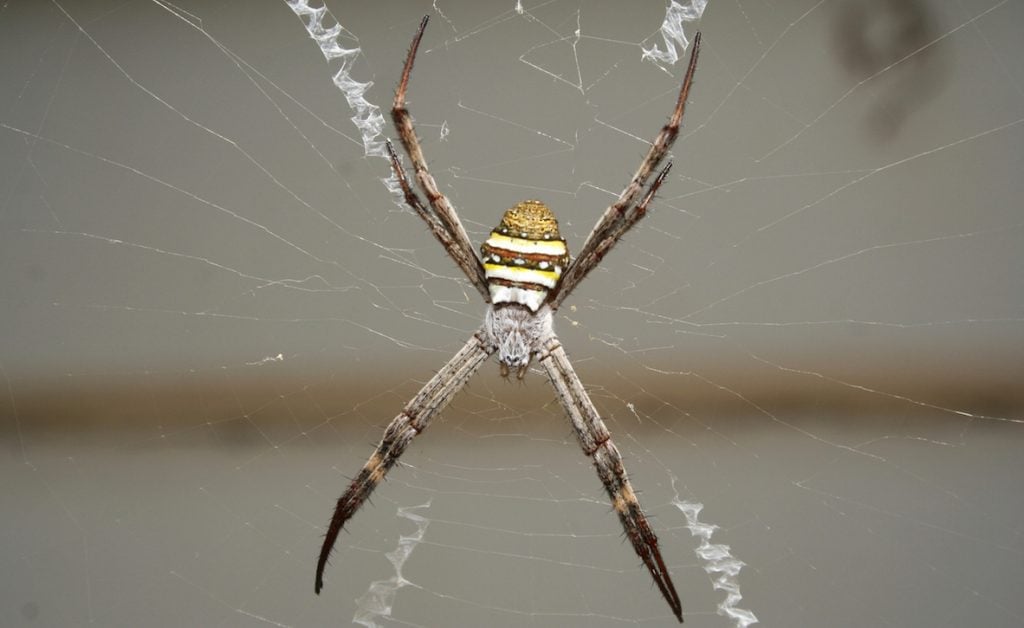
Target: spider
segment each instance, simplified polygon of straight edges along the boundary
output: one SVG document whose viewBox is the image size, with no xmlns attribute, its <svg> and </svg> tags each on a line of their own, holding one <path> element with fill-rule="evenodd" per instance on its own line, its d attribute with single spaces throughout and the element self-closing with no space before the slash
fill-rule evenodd
<svg viewBox="0 0 1024 628">
<path fill-rule="evenodd" d="M 540 201 L 526 200 L 509 209 L 476 254 L 457 214 L 429 172 L 405 99 L 414 60 L 428 21 L 428 15 L 421 22 L 409 49 L 390 115 L 430 208 L 416 194 L 390 141 L 387 145 L 391 166 L 408 206 L 419 215 L 487 303 L 485 322 L 388 425 L 378 446 L 337 503 L 320 551 L 316 571 L 315 590 L 318 595 L 323 587 L 323 573 L 339 532 L 396 463 L 409 444 L 451 400 L 490 356 L 497 352 L 501 375 L 506 378 L 512 369 L 521 380 L 534 359 L 544 367 L 585 454 L 591 459 L 630 541 L 677 619 L 683 621 L 681 602 L 659 549 L 657 537 L 648 523 L 624 469 L 622 458 L 604 423 L 573 368 L 553 329 L 553 312 L 630 228 L 643 218 L 652 199 L 669 174 L 671 162 L 662 167 L 651 183 L 647 183 L 678 135 L 699 55 L 700 33 L 695 36 L 685 76 L 673 112 L 625 189 L 598 221 L 575 258 L 571 259 L 552 211 Z"/>
</svg>

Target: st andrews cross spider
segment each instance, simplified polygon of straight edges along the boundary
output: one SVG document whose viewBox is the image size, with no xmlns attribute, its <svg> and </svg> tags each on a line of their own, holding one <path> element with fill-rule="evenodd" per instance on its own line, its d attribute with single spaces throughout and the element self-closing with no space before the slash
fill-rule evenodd
<svg viewBox="0 0 1024 628">
<path fill-rule="evenodd" d="M 701 42 L 700 32 L 695 35 L 687 69 L 674 110 L 624 191 L 599 219 L 576 257 L 571 260 L 552 211 L 540 201 L 526 200 L 509 209 L 477 253 L 454 209 L 431 176 L 404 99 L 416 54 L 428 21 L 424 16 L 410 48 L 393 102 L 392 119 L 429 207 L 419 198 L 390 142 L 386 146 L 406 203 L 421 217 L 488 304 L 483 325 L 439 372 L 424 386 L 386 428 L 381 442 L 336 504 L 317 562 L 315 588 L 317 594 L 323 587 L 323 572 L 340 531 L 403 454 L 407 446 L 458 393 L 488 357 L 497 352 L 502 376 L 513 370 L 521 380 L 535 358 L 545 369 L 585 454 L 591 458 L 627 536 L 678 620 L 683 621 L 681 602 L 659 549 L 657 537 L 647 521 L 625 471 L 622 459 L 605 425 L 574 370 L 553 329 L 553 313 L 628 230 L 644 217 L 649 203 L 670 172 L 671 161 L 647 184 L 677 137 L 696 68 Z"/>
</svg>

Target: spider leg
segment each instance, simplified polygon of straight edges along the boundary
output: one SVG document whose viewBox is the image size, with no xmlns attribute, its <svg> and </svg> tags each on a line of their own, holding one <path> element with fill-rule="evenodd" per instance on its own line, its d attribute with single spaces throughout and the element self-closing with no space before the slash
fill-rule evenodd
<svg viewBox="0 0 1024 628">
<path fill-rule="evenodd" d="M 620 240 L 623 235 L 646 215 L 647 207 L 666 178 L 672 166 L 672 162 L 668 162 L 658 174 L 639 203 L 628 212 L 623 215 L 622 219 L 612 224 L 607 231 L 605 236 L 585 254 L 577 257 L 572 264 L 578 269 L 576 276 L 576 284 L 600 263 L 606 253 Z M 571 288 L 559 287 L 557 293 L 549 298 L 549 304 L 552 309 L 557 309 L 560 304 L 571 292 Z"/>
<path fill-rule="evenodd" d="M 678 620 L 683 622 L 681 601 L 659 550 L 657 537 L 650 527 L 627 476 L 620 453 L 611 440 L 610 434 L 579 379 L 558 339 L 553 334 L 544 341 L 539 360 L 544 366 L 558 397 L 570 420 L 581 447 L 586 455 L 591 458 L 623 527 L 636 552 L 650 572 L 657 586 Z"/>
<path fill-rule="evenodd" d="M 415 176 L 433 212 L 431 220 L 427 219 L 425 209 L 420 199 L 412 200 L 415 195 L 412 191 L 400 162 L 391 149 L 392 167 L 402 187 L 406 201 L 427 223 L 449 253 L 487 302 L 490 298 L 483 267 L 465 229 L 450 202 L 440 191 L 428 168 L 414 127 L 412 118 L 406 106 L 405 96 L 417 51 L 429 18 L 425 15 L 410 47 L 399 85 L 396 90 L 391 113 L 393 122 L 402 144 L 411 161 Z M 442 239 L 437 228 L 439 224 L 449 237 Z"/>
<path fill-rule="evenodd" d="M 323 542 L 316 569 L 315 591 L 318 595 L 323 587 L 323 573 L 339 533 L 345 524 L 361 506 L 401 456 L 408 444 L 428 426 L 432 418 L 448 404 L 457 392 L 461 390 L 481 365 L 495 350 L 486 338 L 486 333 L 481 328 L 467 342 L 416 395 L 386 428 L 381 442 L 344 493 L 338 500 Z"/>
<path fill-rule="evenodd" d="M 441 222 L 435 214 L 428 210 L 412 188 L 409 182 L 404 169 L 389 139 L 386 146 L 391 162 L 393 171 L 401 188 L 406 204 L 416 212 L 426 223 L 433 234 L 486 300 L 490 298 L 489 291 L 482 274 L 476 272 L 476 268 L 482 268 L 477 258 L 467 258 L 463 248 L 458 246 L 451 233 Z"/>
<path fill-rule="evenodd" d="M 701 35 L 698 31 L 694 38 L 687 69 L 674 109 L 668 121 L 663 127 L 633 177 L 615 202 L 608 207 L 588 236 L 577 256 L 569 265 L 549 301 L 553 310 L 570 293 L 595 266 L 600 259 L 618 240 L 629 229 L 643 216 L 644 211 L 637 212 L 638 206 L 632 208 L 634 201 L 644 188 L 650 176 L 657 168 L 677 137 L 685 111 L 685 107 L 696 69 L 701 43 Z M 647 196 L 652 196 L 660 182 L 656 180 Z M 595 255 L 598 248 L 604 248 L 600 255 Z M 643 210 L 646 210 L 646 202 L 642 202 Z M 607 239 L 614 233 L 613 239 Z"/>
</svg>

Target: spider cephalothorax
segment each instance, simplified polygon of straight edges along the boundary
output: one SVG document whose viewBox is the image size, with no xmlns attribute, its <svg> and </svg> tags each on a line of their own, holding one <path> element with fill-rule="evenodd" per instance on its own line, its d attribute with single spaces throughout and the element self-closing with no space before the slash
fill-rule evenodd
<svg viewBox="0 0 1024 628">
<path fill-rule="evenodd" d="M 337 502 L 317 562 L 315 592 L 321 592 L 326 564 L 340 531 L 394 465 L 410 443 L 450 401 L 489 357 L 496 352 L 504 377 L 514 368 L 521 380 L 533 358 L 544 368 L 583 451 L 592 461 L 627 536 L 677 619 L 683 621 L 681 602 L 659 549 L 658 541 L 645 516 L 627 476 L 620 453 L 552 328 L 553 312 L 630 228 L 642 219 L 657 190 L 666 179 L 671 163 L 667 164 L 651 179 L 677 136 L 696 67 L 701 34 L 695 35 L 689 63 L 673 112 L 628 185 L 603 214 L 572 261 L 553 213 L 539 200 L 524 201 L 509 209 L 477 254 L 458 216 L 430 174 L 404 98 L 417 49 L 428 20 L 424 18 L 410 48 L 392 108 L 392 117 L 402 143 L 413 164 L 416 182 L 425 194 L 426 203 L 418 196 L 390 142 L 387 146 L 393 171 L 408 206 L 418 214 L 488 305 L 484 323 L 388 425 L 380 444 Z"/>
<path fill-rule="evenodd" d="M 550 209 L 539 200 L 527 200 L 519 203 L 506 211 L 501 221 L 480 248 L 490 300 L 485 319 L 485 329 L 490 340 L 496 346 L 502 375 L 507 376 L 510 368 L 516 369 L 518 379 L 523 378 L 532 356 L 540 350 L 541 340 L 552 331 L 552 312 L 545 302 L 551 291 L 555 289 L 569 258 L 566 242 L 560 235 L 557 221 Z"/>
<path fill-rule="evenodd" d="M 507 377 L 510 369 L 515 369 L 518 380 L 523 378 L 533 356 L 540 352 L 543 339 L 553 333 L 553 319 L 550 307 L 542 304 L 536 313 L 525 306 L 517 304 L 496 305 L 490 304 L 486 311 L 484 327 L 488 340 L 497 350 L 501 376 Z"/>
</svg>

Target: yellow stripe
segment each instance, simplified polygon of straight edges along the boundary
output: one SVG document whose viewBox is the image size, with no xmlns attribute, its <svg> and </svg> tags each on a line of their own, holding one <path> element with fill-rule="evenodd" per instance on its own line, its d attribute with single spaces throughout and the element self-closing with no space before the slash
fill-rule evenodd
<svg viewBox="0 0 1024 628">
<path fill-rule="evenodd" d="M 512 281 L 518 281 L 528 283 L 532 281 L 531 278 L 545 279 L 556 283 L 562 273 L 553 271 L 547 271 L 503 265 L 504 264 L 484 264 L 485 272 L 500 273 L 510 273 L 515 277 Z"/>
<path fill-rule="evenodd" d="M 492 232 L 486 243 L 492 247 L 528 253 L 533 252 L 558 256 L 565 255 L 567 251 L 565 242 L 558 240 L 535 240 L 512 237 L 500 234 L 496 232 Z"/>
</svg>

